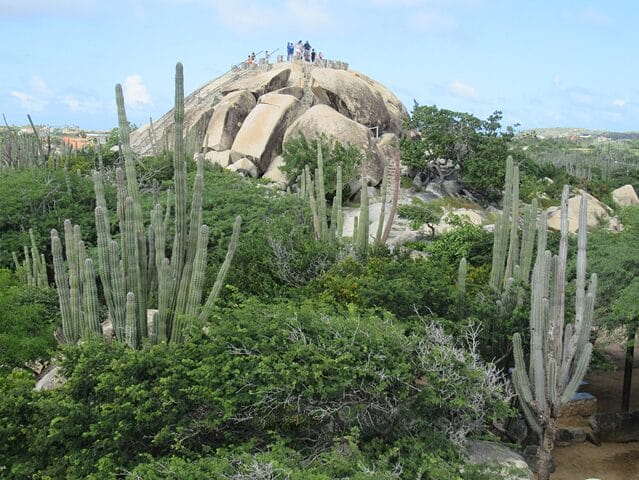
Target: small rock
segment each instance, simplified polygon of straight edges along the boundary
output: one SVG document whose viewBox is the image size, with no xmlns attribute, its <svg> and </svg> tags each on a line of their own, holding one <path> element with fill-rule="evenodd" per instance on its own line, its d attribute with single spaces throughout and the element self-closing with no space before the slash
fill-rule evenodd
<svg viewBox="0 0 639 480">
<path fill-rule="evenodd" d="M 555 438 L 555 445 L 561 447 L 569 446 L 578 443 L 584 442 L 586 439 L 586 434 L 583 430 L 576 428 L 562 428 L 557 430 Z"/>
<path fill-rule="evenodd" d="M 532 480 L 533 476 L 531 471 L 525 459 L 519 454 L 503 445 L 493 442 L 478 440 L 468 441 L 468 462 L 472 464 L 496 464 L 500 467 L 501 473 L 499 478 L 511 480 Z"/>
<path fill-rule="evenodd" d="M 34 389 L 38 391 L 43 390 L 51 390 L 61 386 L 65 383 L 66 379 L 62 374 L 59 367 L 55 366 L 36 382 Z"/>
<path fill-rule="evenodd" d="M 259 174 L 257 167 L 252 161 L 247 158 L 242 158 L 227 167 L 228 170 L 237 172 L 243 175 L 252 177 L 257 178 Z"/>
</svg>

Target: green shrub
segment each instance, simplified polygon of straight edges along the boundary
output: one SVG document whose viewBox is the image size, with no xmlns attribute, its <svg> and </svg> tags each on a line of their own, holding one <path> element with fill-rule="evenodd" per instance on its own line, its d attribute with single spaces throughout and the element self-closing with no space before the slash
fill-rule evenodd
<svg viewBox="0 0 639 480">
<path fill-rule="evenodd" d="M 42 290 L 35 287 L 29 287 L 20 282 L 13 273 L 5 269 L 0 269 L 0 371 L 9 370 L 15 367 L 24 367 L 27 362 L 41 361 L 47 361 L 55 350 L 54 331 L 59 323 L 59 312 L 56 292 L 50 289 Z"/>
<path fill-rule="evenodd" d="M 333 197 L 335 190 L 337 165 L 342 165 L 342 174 L 344 189 L 344 199 L 350 196 L 349 183 L 356 178 L 359 172 L 359 167 L 364 159 L 364 155 L 359 148 L 351 144 L 343 145 L 337 141 L 331 140 L 322 135 L 318 139 L 308 140 L 302 135 L 287 141 L 283 147 L 283 156 L 285 163 L 281 168 L 286 175 L 289 184 L 294 184 L 304 170 L 305 166 L 309 165 L 312 174 L 317 166 L 317 153 L 318 143 L 321 144 L 324 164 L 324 184 L 327 195 Z"/>
<path fill-rule="evenodd" d="M 39 168 L 16 170 L 10 169 L 0 172 L 0 230 L 2 234 L 0 238 L 0 268 L 13 266 L 11 251 L 22 252 L 23 245 L 30 245 L 28 230 L 32 227 L 40 252 L 45 253 L 45 258 L 50 259 L 50 231 L 54 228 L 61 230 L 64 220 L 68 218 L 75 224 L 80 224 L 85 241 L 94 243 L 96 237 L 93 211 L 95 204 L 92 179 L 74 174 L 68 175 L 69 184 L 67 185 L 64 172 L 60 169 L 50 170 Z"/>
</svg>

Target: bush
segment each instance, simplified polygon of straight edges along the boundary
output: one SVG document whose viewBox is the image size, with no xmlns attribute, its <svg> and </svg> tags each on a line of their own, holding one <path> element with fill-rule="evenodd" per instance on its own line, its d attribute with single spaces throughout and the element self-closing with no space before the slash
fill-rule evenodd
<svg viewBox="0 0 639 480">
<path fill-rule="evenodd" d="M 302 173 L 308 164 L 312 174 L 317 166 L 317 155 L 318 143 L 322 148 L 324 167 L 324 182 L 326 194 L 332 197 L 335 191 L 337 166 L 342 164 L 342 173 L 344 193 L 343 198 L 348 198 L 350 194 L 348 187 L 349 182 L 356 178 L 358 174 L 358 169 L 364 159 L 363 153 L 355 146 L 350 144 L 344 145 L 337 141 L 333 141 L 322 135 L 318 139 L 308 140 L 302 135 L 288 141 L 283 146 L 283 156 L 285 163 L 281 168 L 286 174 L 289 185 L 294 184 Z"/>
<path fill-rule="evenodd" d="M 290 463 L 277 465 L 295 472 L 303 458 L 325 459 L 331 479 L 353 474 L 353 478 L 393 478 L 363 476 L 365 462 L 353 464 L 360 454 L 346 446 L 355 426 L 360 430 L 354 441 L 364 449 L 378 441 L 391 443 L 402 438 L 425 439 L 437 436 L 441 449 L 484 427 L 484 423 L 504 412 L 503 389 L 492 369 L 481 364 L 473 350 L 466 352 L 433 323 L 408 336 L 388 319 L 354 313 L 338 315 L 324 304 L 268 304 L 250 301 L 233 310 L 220 310 L 204 335 L 198 328 L 185 343 L 169 347 L 165 344 L 134 351 L 117 342 L 91 341 L 65 351 L 64 373 L 68 381 L 60 389 L 49 392 L 26 392 L 25 382 L 16 377 L 9 384 L 13 406 L 0 402 L 0 416 L 17 415 L 23 427 L 7 424 L 12 436 L 5 442 L 3 455 L 12 455 L 12 468 L 23 473 L 8 478 L 112 478 L 152 459 L 178 457 L 195 461 L 194 475 L 199 475 L 197 459 L 240 446 L 254 455 L 281 440 L 300 455 L 288 455 Z M 234 472 L 250 471 L 253 459 L 247 458 Z M 223 462 L 210 468 L 227 468 Z M 274 463 L 267 454 L 263 463 Z M 382 455 L 392 457 L 392 449 Z M 177 466 L 181 460 L 169 460 Z"/>
<path fill-rule="evenodd" d="M 28 230 L 32 227 L 40 252 L 50 259 L 50 229 L 62 230 L 64 220 L 68 218 L 75 224 L 79 224 L 82 230 L 84 240 L 94 242 L 96 237 L 93 211 L 95 204 L 92 180 L 87 177 L 69 173 L 67 186 L 64 172 L 60 169 L 52 170 L 35 168 L 19 170 L 8 169 L 0 172 L 0 230 L 2 234 L 0 241 L 0 268 L 13 266 L 11 251 L 21 252 L 24 245 L 30 245 Z"/>
<path fill-rule="evenodd" d="M 48 360 L 55 349 L 54 332 L 59 323 L 59 313 L 57 296 L 54 290 L 47 289 L 43 290 L 33 287 L 28 287 L 20 282 L 9 270 L 0 269 L 0 371 L 6 371 L 16 367 L 24 367 L 27 362 L 42 361 Z"/>
</svg>

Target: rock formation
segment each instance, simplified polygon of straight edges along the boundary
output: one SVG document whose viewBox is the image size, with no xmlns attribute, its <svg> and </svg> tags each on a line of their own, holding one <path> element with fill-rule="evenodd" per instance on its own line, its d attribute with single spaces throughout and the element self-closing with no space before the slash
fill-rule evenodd
<svg viewBox="0 0 639 480">
<path fill-rule="evenodd" d="M 368 183 L 375 186 L 381 182 L 385 165 L 399 147 L 398 136 L 408 114 L 400 100 L 384 86 L 360 73 L 349 70 L 346 63 L 326 60 L 322 66 L 300 62 L 282 62 L 270 65 L 244 65 L 240 68 L 234 67 L 227 73 L 199 88 L 185 99 L 184 129 L 188 154 L 204 153 L 206 159 L 221 166 L 253 176 L 265 176 L 284 186 L 284 178 L 280 173 L 282 146 L 285 141 L 301 134 L 311 140 L 321 134 L 345 144 L 353 144 L 362 150 L 368 162 L 365 170 Z M 131 133 L 131 146 L 138 155 L 153 155 L 173 145 L 173 112 L 169 111 L 151 125 L 144 126 Z"/>
</svg>

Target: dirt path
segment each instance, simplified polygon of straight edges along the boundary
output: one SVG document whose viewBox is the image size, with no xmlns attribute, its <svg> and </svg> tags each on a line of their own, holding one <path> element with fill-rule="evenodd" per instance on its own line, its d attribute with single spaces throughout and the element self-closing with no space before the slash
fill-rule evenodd
<svg viewBox="0 0 639 480">
<path fill-rule="evenodd" d="M 603 480 L 639 480 L 639 442 L 635 442 L 623 444 L 603 444 L 599 447 L 587 442 L 568 447 L 555 449 L 555 462 L 557 466 L 555 473 L 551 475 L 551 480 L 584 480 L 592 478 Z"/>
<path fill-rule="evenodd" d="M 639 442 L 621 444 L 605 443 L 598 447 L 587 442 L 555 450 L 555 463 L 557 467 L 555 473 L 551 475 L 551 480 L 584 480 L 592 478 L 603 480 L 639 480 Z M 620 412 L 621 396 L 623 380 L 623 352 L 619 346 L 611 346 L 606 349 L 611 355 L 618 367 L 616 371 L 595 372 L 585 376 L 589 384 L 584 390 L 594 395 L 597 399 L 599 412 Z M 635 352 L 635 361 L 630 406 L 631 411 L 639 410 L 639 348 Z"/>
</svg>

